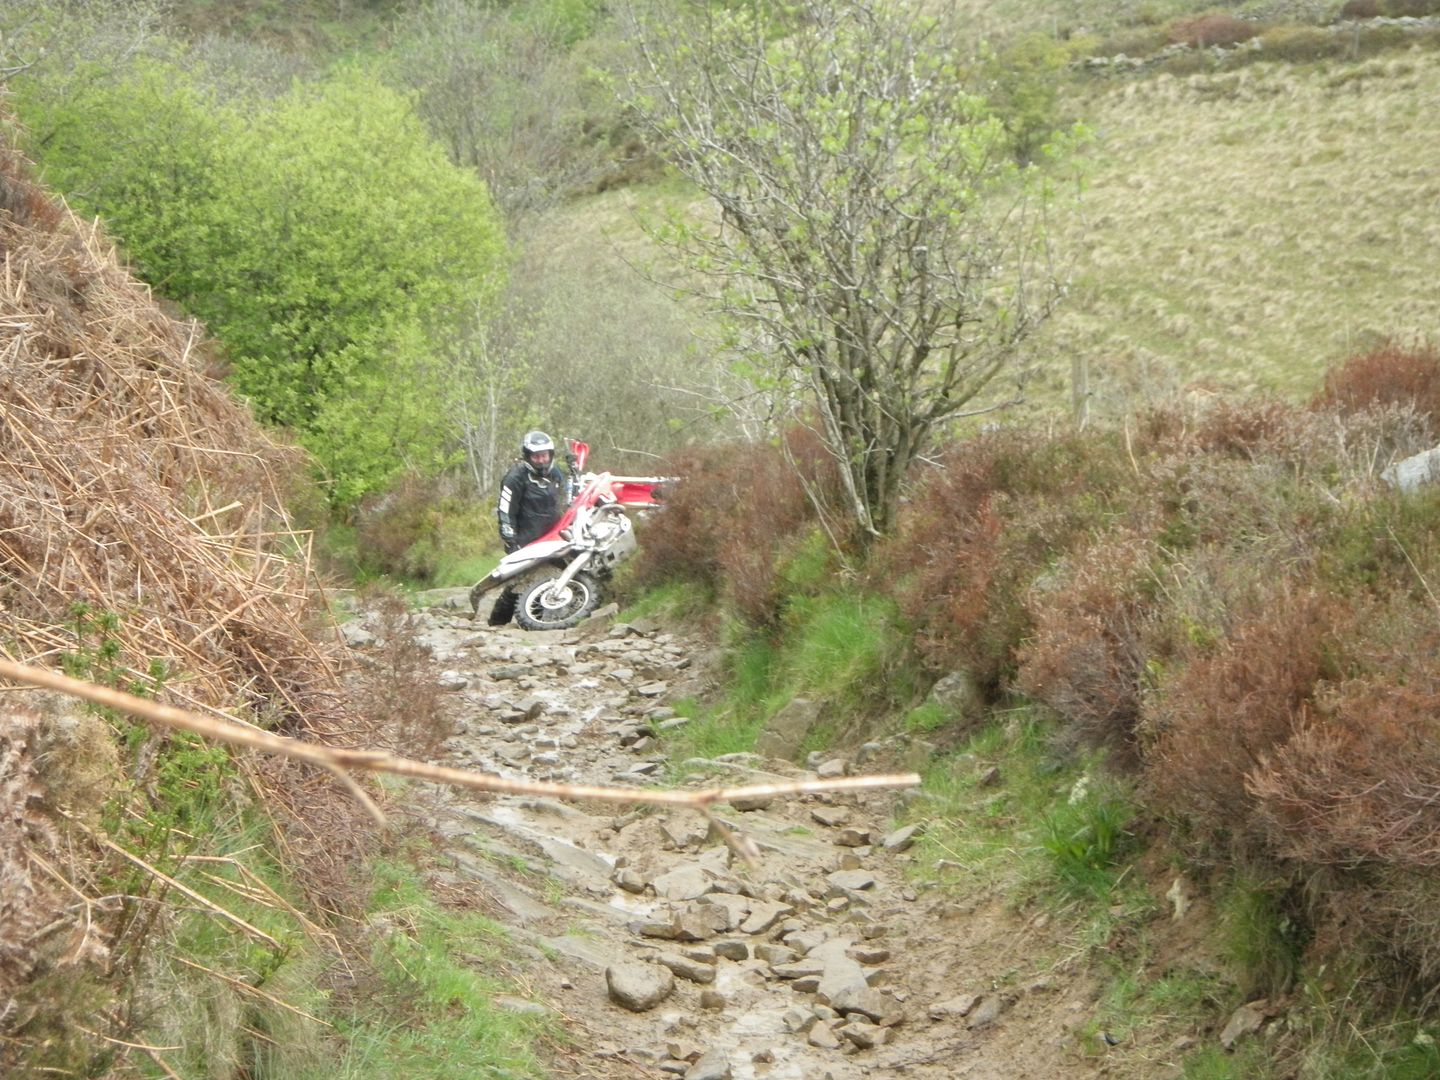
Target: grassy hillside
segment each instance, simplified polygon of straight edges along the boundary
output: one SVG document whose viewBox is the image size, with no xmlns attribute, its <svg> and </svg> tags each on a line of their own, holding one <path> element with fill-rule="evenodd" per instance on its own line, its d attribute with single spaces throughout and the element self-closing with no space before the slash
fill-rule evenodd
<svg viewBox="0 0 1440 1080">
<path fill-rule="evenodd" d="M 1440 322 L 1440 290 L 1433 288 L 1440 266 L 1440 113 L 1440 58 L 1432 53 L 1408 53 L 1352 64 L 1306 66 L 1265 64 L 1211 74 L 1127 78 L 1090 86 L 1074 102 L 1097 134 L 1082 212 L 1060 226 L 1075 267 L 1072 300 L 1048 329 L 1041 348 L 1059 360 L 1078 353 L 1090 358 L 1098 401 L 1122 408 L 1138 395 L 1190 385 L 1309 394 L 1326 364 L 1370 345 L 1378 338 L 1433 335 Z"/>
</svg>

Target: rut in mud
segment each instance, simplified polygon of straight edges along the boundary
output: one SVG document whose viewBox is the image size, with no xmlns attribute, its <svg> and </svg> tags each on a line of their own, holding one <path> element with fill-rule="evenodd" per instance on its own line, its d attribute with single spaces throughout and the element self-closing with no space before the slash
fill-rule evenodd
<svg viewBox="0 0 1440 1080">
<path fill-rule="evenodd" d="M 410 810 L 441 837 L 455 880 L 486 890 L 527 958 L 533 999 L 506 1001 L 508 1008 L 556 1011 L 581 1050 L 561 1075 L 596 1077 L 680 1076 L 693 1080 L 850 1080 L 857 1077 L 1044 1077 L 1106 1071 L 1118 1062 L 1077 1049 L 1073 1031 L 1093 1002 L 1078 973 L 1056 974 L 1044 919 L 1026 921 L 1008 910 L 1002 897 L 956 897 L 907 878 L 915 828 L 897 829 L 894 820 L 913 791 L 807 795 L 718 808 L 717 817 L 759 846 L 759 866 L 749 869 L 693 810 L 624 809 L 424 787 L 415 789 Z M 631 785 L 662 781 L 666 765 L 656 731 L 681 722 L 667 702 L 703 693 L 711 671 L 707 643 L 650 622 L 618 624 L 604 614 L 571 631 L 538 634 L 478 627 L 460 609 L 464 594 L 430 594 L 421 634 L 441 667 L 455 733 L 445 744 L 445 763 L 513 777 L 575 783 Z M 810 762 L 811 770 L 750 754 L 691 764 L 686 784 L 709 787 L 905 768 L 903 742 L 888 741 Z"/>
</svg>

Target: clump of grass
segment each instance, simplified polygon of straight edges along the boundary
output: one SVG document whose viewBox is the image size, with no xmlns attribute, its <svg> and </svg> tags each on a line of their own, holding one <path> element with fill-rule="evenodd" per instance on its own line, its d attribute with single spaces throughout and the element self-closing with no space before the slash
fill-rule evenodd
<svg viewBox="0 0 1440 1080">
<path fill-rule="evenodd" d="M 1098 756 L 1079 760 L 1056 753 L 1055 727 L 1028 708 L 984 727 L 958 752 L 936 762 L 923 772 L 922 797 L 915 812 L 930 820 L 914 873 L 928 878 L 1008 890 L 1019 899 L 1041 898 L 1099 900 L 1110 896 L 1120 871 L 1119 864 L 1132 846 L 1127 827 L 1135 812 L 1130 797 L 1117 780 L 1100 778 Z M 1033 841 L 1017 847 L 1017 835 Z"/>
<path fill-rule="evenodd" d="M 555 1036 L 553 1026 L 541 1018 L 509 1012 L 494 1005 L 494 996 L 517 989 L 492 973 L 505 964 L 509 946 L 503 929 L 480 914 L 440 907 L 411 866 L 395 862 L 377 865 L 369 916 L 372 925 L 385 927 L 373 954 L 376 982 L 339 1012 L 338 1027 L 344 1041 L 338 1061 L 330 1061 L 313 1071 L 299 1070 L 290 1074 L 297 1080 L 317 1080 L 321 1077 L 440 1080 L 455 1076 L 541 1077 L 547 1074 L 536 1041 Z"/>
<path fill-rule="evenodd" d="M 1274 996 L 1289 988 L 1299 971 L 1304 947 L 1308 939 L 1308 929 L 1291 913 L 1287 886 L 1282 883 L 1263 881 L 1243 872 L 1236 875 L 1225 889 L 1219 904 L 1223 951 L 1233 968 L 1243 997 Z"/>
<path fill-rule="evenodd" d="M 1132 846 L 1132 835 L 1126 830 L 1136 812 L 1129 798 L 1114 781 L 1093 779 L 1090 774 L 1083 774 L 1065 801 L 1056 805 L 1042 816 L 1039 830 L 1041 846 L 1050 854 L 1060 890 L 1075 896 L 1103 898 L 1108 896 L 1115 883 L 1114 866 Z"/>
</svg>

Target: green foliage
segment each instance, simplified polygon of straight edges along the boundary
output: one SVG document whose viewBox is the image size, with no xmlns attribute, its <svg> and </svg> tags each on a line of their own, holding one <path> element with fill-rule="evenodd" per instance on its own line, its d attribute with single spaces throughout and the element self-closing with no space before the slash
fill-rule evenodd
<svg viewBox="0 0 1440 1080">
<path fill-rule="evenodd" d="M 47 96 L 45 84 L 21 83 L 17 110 L 33 132 L 28 144 L 55 183 L 106 220 L 150 283 L 204 319 L 226 348 L 234 386 L 252 401 L 262 421 L 291 429 L 324 470 L 332 503 L 343 508 L 387 484 L 407 466 L 433 475 L 453 459 L 454 441 L 448 427 L 458 381 L 443 359 L 443 342 L 484 312 L 502 283 L 506 243 L 483 183 L 452 165 L 429 138 L 407 99 L 354 70 L 342 69 L 321 84 L 299 85 L 280 99 L 221 105 L 175 64 L 146 60 L 63 96 Z"/>
<path fill-rule="evenodd" d="M 905 729 L 909 732 L 922 734 L 939 730 L 952 720 L 951 714 L 942 706 L 935 702 L 927 702 L 910 710 L 905 717 Z"/>
<path fill-rule="evenodd" d="M 427 586 L 469 585 L 483 575 L 479 568 L 496 561 L 493 507 L 410 473 L 382 497 L 361 506 L 356 540 L 357 569 L 366 580 L 381 577 Z"/>
<path fill-rule="evenodd" d="M 813 595 L 819 592 L 827 585 L 835 571 L 836 554 L 828 538 L 820 528 L 812 528 L 796 542 L 776 571 L 779 578 L 784 582 L 787 592 L 791 594 Z"/>
<path fill-rule="evenodd" d="M 506 956 L 507 944 L 503 929 L 483 916 L 442 908 L 428 892 L 412 868 L 397 862 L 376 865 L 370 919 L 393 928 L 379 939 L 372 959 L 380 981 L 356 999 L 339 1023 L 345 1041 L 342 1058 L 317 1070 L 296 1073 L 296 1080 L 317 1080 L 321 1077 L 370 1078 L 446 1078 L 456 1076 L 540 1077 L 546 1074 L 533 1044 L 547 1029 L 544 1020 L 508 1012 L 493 1004 L 495 995 L 515 989 L 489 973 Z"/>
<path fill-rule="evenodd" d="M 1267 1080 L 1277 1074 L 1269 1059 L 1264 1048 L 1253 1043 L 1246 1043 L 1237 1048 L 1232 1054 L 1216 1046 L 1205 1046 L 1188 1056 L 1183 1063 L 1182 1072 L 1183 1080 Z"/>
<path fill-rule="evenodd" d="M 1242 873 L 1229 882 L 1219 904 L 1224 952 L 1232 965 L 1245 998 L 1277 995 L 1287 990 L 1297 975 L 1308 933 L 1304 925 L 1290 912 L 1288 891 L 1283 884 L 1261 881 Z"/>
<path fill-rule="evenodd" d="M 1023 163 L 1039 158 L 1045 146 L 1059 131 L 1063 123 L 1060 104 L 1063 73 L 1072 59 L 1073 49 L 1046 34 L 1032 33 L 1011 42 L 994 54 L 984 66 L 987 102 L 1005 126 L 1016 159 Z"/>
<path fill-rule="evenodd" d="M 1041 825 L 1041 844 L 1054 861 L 1055 871 L 1063 889 L 1077 895 L 1105 897 L 1113 885 L 1113 866 L 1131 845 L 1126 828 L 1134 814 L 1133 806 L 1115 782 L 1096 780 L 1086 773 L 1077 781 L 1068 798 L 1044 815 Z"/>
<path fill-rule="evenodd" d="M 451 165 L 426 135 L 406 100 L 357 72 L 343 72 L 318 87 L 300 87 L 239 130 L 230 152 L 255 173 L 227 202 L 227 258 L 213 294 L 212 324 L 232 349 L 236 387 L 255 402 L 262 419 L 293 428 L 333 475 L 332 499 L 343 506 L 389 482 L 406 463 L 431 474 L 446 462 L 450 375 L 436 358 L 437 333 L 471 319 L 496 292 L 505 242 L 482 184 Z"/>
<path fill-rule="evenodd" d="M 808 0 L 800 5 L 710 9 L 688 24 L 677 10 L 642 29 L 642 67 L 631 105 L 680 170 L 723 208 L 727 229 L 701 229 L 681 218 L 656 237 L 679 251 L 694 272 L 714 279 L 718 311 L 753 330 L 749 352 L 767 393 L 776 379 L 813 389 L 826 422 L 821 436 L 848 479 L 842 512 L 866 538 L 891 530 L 908 468 L 939 426 L 962 411 L 1012 361 L 1035 312 L 1055 299 L 1059 285 L 1038 262 L 1045 247 L 1041 212 L 1027 213 L 1016 205 L 1043 207 L 1054 193 L 1040 169 L 1015 167 L 1004 124 L 969 84 L 955 28 L 902 4 Z M 1016 82 L 1017 115 L 1042 112 Z M 788 33 L 767 38 L 768 19 L 783 17 Z"/>
</svg>

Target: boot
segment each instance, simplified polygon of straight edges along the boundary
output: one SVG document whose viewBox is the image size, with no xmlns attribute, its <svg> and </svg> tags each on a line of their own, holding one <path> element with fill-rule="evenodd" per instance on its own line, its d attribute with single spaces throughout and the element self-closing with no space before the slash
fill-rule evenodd
<svg viewBox="0 0 1440 1080">
<path fill-rule="evenodd" d="M 508 624 L 513 618 L 519 599 L 518 594 L 506 588 L 497 598 L 488 618 L 488 626 L 502 626 Z"/>
</svg>

